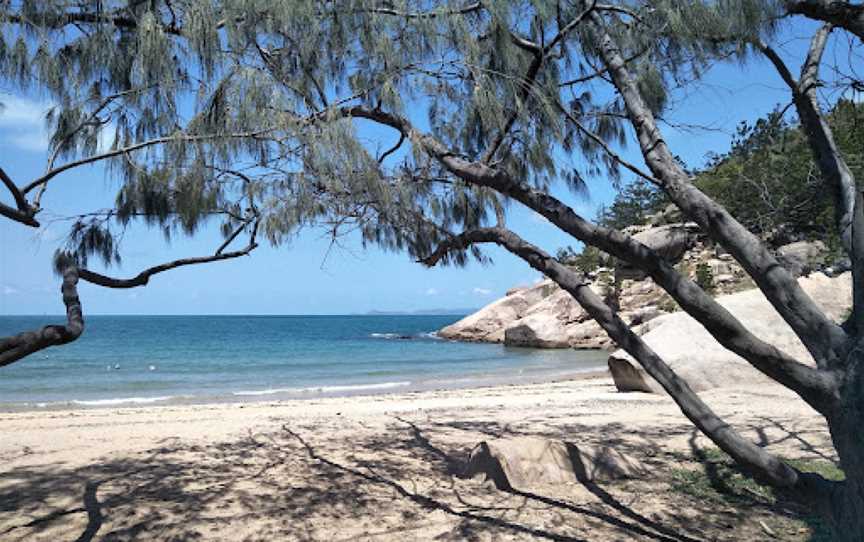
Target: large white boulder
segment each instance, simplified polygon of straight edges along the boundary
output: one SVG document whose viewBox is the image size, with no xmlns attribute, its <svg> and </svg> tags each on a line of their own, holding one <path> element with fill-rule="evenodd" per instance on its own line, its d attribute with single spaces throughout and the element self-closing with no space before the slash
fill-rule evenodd
<svg viewBox="0 0 864 542">
<path fill-rule="evenodd" d="M 528 491 L 552 485 L 605 481 L 643 476 L 647 473 L 641 462 L 609 446 L 578 445 L 569 442 L 532 437 L 515 437 L 481 442 L 472 452 L 462 474 L 466 477 L 484 476 L 486 480 L 492 480 L 499 490 L 519 490 Z"/>
<path fill-rule="evenodd" d="M 701 325 L 684 312 L 677 312 L 653 319 L 644 326 L 651 329 L 641 336 L 644 341 L 697 391 L 763 380 L 767 378 L 738 356 L 722 347 Z M 754 289 L 730 295 L 718 297 L 717 301 L 738 318 L 745 327 L 756 336 L 803 362 L 812 364 L 813 360 L 800 341 L 759 290 Z M 800 285 L 830 317 L 839 321 L 851 305 L 852 285 L 850 272 L 832 279 L 820 273 L 798 279 Z M 662 392 L 662 388 L 622 349 L 610 355 L 608 364 L 617 388 L 622 391 Z"/>
<path fill-rule="evenodd" d="M 552 281 L 546 279 L 534 286 L 510 292 L 506 297 L 499 299 L 476 312 L 438 331 L 439 336 L 447 339 L 467 341 L 500 342 L 504 341 L 504 331 L 507 326 L 522 317 L 533 306 L 552 293 L 556 287 Z"/>
<path fill-rule="evenodd" d="M 568 324 L 580 322 L 586 318 L 586 313 L 570 294 L 564 290 L 554 286 L 552 293 L 528 309 L 522 317 L 506 326 L 504 333 L 504 343 L 510 346 L 520 346 L 542 348 L 566 348 L 570 346 L 566 330 Z"/>
<path fill-rule="evenodd" d="M 614 348 L 614 344 L 606 333 L 594 319 L 588 319 L 583 322 L 569 326 L 566 328 L 567 339 L 571 347 L 578 349 L 610 349 Z"/>
<path fill-rule="evenodd" d="M 536 312 L 517 320 L 504 329 L 504 343 L 509 346 L 520 346 L 540 348 L 566 348 L 570 346 L 563 323 L 552 313 Z"/>
<path fill-rule="evenodd" d="M 800 241 L 781 246 L 777 251 L 777 257 L 780 262 L 784 266 L 797 276 L 808 273 L 815 268 L 824 260 L 827 253 L 827 248 L 823 242 L 817 240 L 815 241 Z"/>
</svg>

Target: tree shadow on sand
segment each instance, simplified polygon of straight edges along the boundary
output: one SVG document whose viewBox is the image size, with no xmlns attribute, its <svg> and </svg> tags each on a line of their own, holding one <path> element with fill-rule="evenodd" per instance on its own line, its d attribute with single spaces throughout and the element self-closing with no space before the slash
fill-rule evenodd
<svg viewBox="0 0 864 542">
<path fill-rule="evenodd" d="M 454 425 L 397 418 L 385 431 L 368 431 L 348 443 L 335 437 L 313 442 L 309 434 L 320 440 L 322 432 L 285 424 L 279 432 L 250 435 L 237 441 L 198 446 L 174 440 L 138 456 L 103 461 L 81 468 L 68 468 L 61 464 L 39 465 L 0 474 L 0 540 L 204 540 L 215 539 L 360 540 L 374 537 L 449 540 L 654 540 L 666 542 L 692 542 L 710 539 L 739 540 L 746 516 L 670 492 L 661 469 L 670 456 L 659 457 L 656 451 L 676 428 L 641 431 L 641 440 L 626 452 L 640 455 L 657 473 L 651 480 L 574 484 L 546 494 L 518 490 L 500 491 L 486 481 L 461 479 L 459 475 L 471 446 L 483 439 L 514 434 L 510 429 L 485 422 Z M 615 428 L 583 428 L 582 435 L 604 435 Z M 642 445 L 653 441 L 657 448 Z"/>
</svg>

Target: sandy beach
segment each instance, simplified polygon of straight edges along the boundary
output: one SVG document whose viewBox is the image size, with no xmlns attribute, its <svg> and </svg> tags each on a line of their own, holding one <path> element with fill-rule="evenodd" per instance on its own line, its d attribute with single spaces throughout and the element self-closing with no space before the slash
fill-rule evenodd
<svg viewBox="0 0 864 542">
<path fill-rule="evenodd" d="M 718 504 L 673 489 L 674 473 L 686 468 L 701 473 L 700 450 L 708 446 L 667 396 L 617 393 L 608 375 L 597 375 L 577 380 L 543 384 L 288 401 L 15 412 L 0 414 L 0 540 L 423 540 L 807 540 L 809 529 L 775 506 Z M 579 444 L 607 443 L 641 460 L 651 471 L 645 478 L 594 484 L 570 484 L 531 488 L 530 492 L 502 492 L 481 478 L 467 479 L 457 476 L 469 451 L 481 441 L 526 434 L 566 440 Z M 703 397 L 743 433 L 785 457 L 832 460 L 825 423 L 808 406 L 781 387 L 764 384 L 751 388 L 705 392 Z"/>
</svg>

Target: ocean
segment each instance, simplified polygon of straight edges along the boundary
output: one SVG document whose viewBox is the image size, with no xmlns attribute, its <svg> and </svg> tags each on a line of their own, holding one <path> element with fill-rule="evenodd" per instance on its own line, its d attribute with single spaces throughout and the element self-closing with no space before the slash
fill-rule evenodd
<svg viewBox="0 0 864 542">
<path fill-rule="evenodd" d="M 72 344 L 50 348 L 0 369 L 0 408 L 7 409 L 229 401 L 299 398 L 550 381 L 604 368 L 607 354 L 593 351 L 551 350 L 506 347 L 502 345 L 464 343 L 440 339 L 434 333 L 462 316 L 425 316 L 377 315 L 373 316 L 88 316 L 84 335 Z M 62 317 L 0 316 L 0 337 L 52 323 L 62 322 Z"/>
</svg>

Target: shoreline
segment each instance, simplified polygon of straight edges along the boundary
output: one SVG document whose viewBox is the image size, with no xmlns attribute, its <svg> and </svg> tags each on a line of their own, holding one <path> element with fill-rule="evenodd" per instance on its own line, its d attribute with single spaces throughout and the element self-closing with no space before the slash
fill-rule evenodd
<svg viewBox="0 0 864 542">
<path fill-rule="evenodd" d="M 594 379 L 611 378 L 608 368 L 593 367 L 559 374 L 535 375 L 524 376 L 511 374 L 472 378 L 418 382 L 371 383 L 366 385 L 339 385 L 301 388 L 269 389 L 209 395 L 184 395 L 81 400 L 73 399 L 67 400 L 0 403 L 0 414 L 39 412 L 58 412 L 84 410 L 123 409 L 144 409 L 181 406 L 279 404 L 320 400 L 362 397 L 389 397 L 457 391 L 468 393 L 479 390 L 558 384 Z"/>
</svg>

